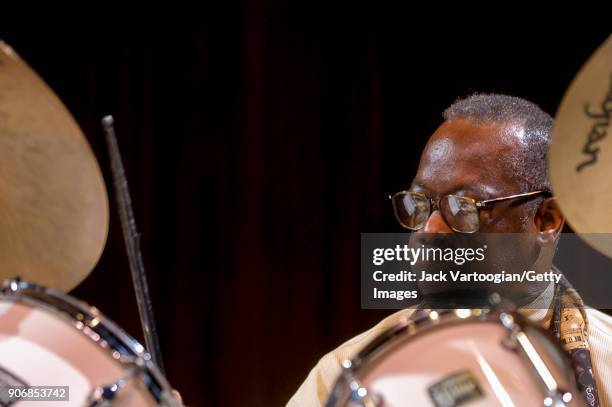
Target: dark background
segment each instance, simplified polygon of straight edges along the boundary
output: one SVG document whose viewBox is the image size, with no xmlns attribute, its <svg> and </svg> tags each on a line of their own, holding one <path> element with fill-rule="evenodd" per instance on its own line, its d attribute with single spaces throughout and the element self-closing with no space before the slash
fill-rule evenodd
<svg viewBox="0 0 612 407">
<path fill-rule="evenodd" d="M 423 144 L 440 122 L 441 111 L 457 98 L 474 91 L 501 92 L 529 98 L 553 115 L 573 76 L 610 30 L 528 32 L 510 27 L 458 24 L 443 32 L 438 24 L 415 26 L 419 17 L 399 18 L 391 13 L 385 19 L 364 9 L 356 19 L 278 4 L 265 6 L 245 4 L 234 9 L 212 10 L 175 21 L 172 29 L 150 21 L 137 27 L 114 21 L 75 23 L 61 33 L 52 26 L 37 29 L 27 26 L 0 31 L 0 37 L 13 46 L 44 78 L 69 108 L 89 139 L 110 186 L 108 158 L 98 120 L 105 114 L 114 114 L 137 217 L 168 378 L 191 406 L 283 406 L 322 355 L 377 322 L 389 311 L 364 311 L 359 306 L 359 233 L 399 231 L 384 193 L 397 191 L 411 182 Z M 137 311 L 115 205 L 111 200 L 111 226 L 105 252 L 93 273 L 71 294 L 94 304 L 131 334 L 142 340 Z"/>
</svg>

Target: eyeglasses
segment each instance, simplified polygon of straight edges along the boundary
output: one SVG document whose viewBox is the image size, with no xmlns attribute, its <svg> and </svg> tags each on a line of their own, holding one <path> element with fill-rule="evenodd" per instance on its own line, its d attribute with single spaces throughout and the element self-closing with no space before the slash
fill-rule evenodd
<svg viewBox="0 0 612 407">
<path fill-rule="evenodd" d="M 429 197 L 420 192 L 400 191 L 389 197 L 392 202 L 395 216 L 402 227 L 412 230 L 418 230 L 424 227 L 432 212 L 438 209 L 446 223 L 456 232 L 465 233 L 473 233 L 478 231 L 480 226 L 480 209 L 500 202 L 518 199 L 532 199 L 541 195 L 551 195 L 546 191 L 538 191 L 479 201 L 469 197 L 454 195 L 446 195 L 437 200 Z"/>
</svg>

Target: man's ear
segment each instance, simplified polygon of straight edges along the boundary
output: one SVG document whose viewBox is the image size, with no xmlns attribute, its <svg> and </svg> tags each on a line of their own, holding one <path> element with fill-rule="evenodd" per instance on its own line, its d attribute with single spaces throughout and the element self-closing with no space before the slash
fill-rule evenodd
<svg viewBox="0 0 612 407">
<path fill-rule="evenodd" d="M 559 207 L 557 199 L 554 197 L 550 197 L 543 200 L 536 213 L 534 221 L 537 231 L 544 241 L 553 241 L 561 232 L 565 223 L 565 219 Z"/>
</svg>

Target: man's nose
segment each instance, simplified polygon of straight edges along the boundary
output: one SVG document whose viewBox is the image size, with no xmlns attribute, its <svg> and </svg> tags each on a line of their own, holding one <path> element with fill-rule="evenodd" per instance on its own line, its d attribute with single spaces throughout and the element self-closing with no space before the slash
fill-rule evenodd
<svg viewBox="0 0 612 407">
<path fill-rule="evenodd" d="M 439 210 L 435 210 L 430 216 L 427 221 L 425 225 L 421 230 L 421 232 L 426 233 L 454 233 L 451 227 L 446 223 Z"/>
</svg>

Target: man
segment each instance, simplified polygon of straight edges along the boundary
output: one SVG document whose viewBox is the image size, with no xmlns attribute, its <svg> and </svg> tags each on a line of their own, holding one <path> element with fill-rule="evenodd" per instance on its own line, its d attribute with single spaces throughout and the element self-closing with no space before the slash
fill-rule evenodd
<svg viewBox="0 0 612 407">
<path fill-rule="evenodd" d="M 545 193 L 551 191 L 547 168 L 547 157 L 553 121 L 551 117 L 532 103 L 519 98 L 502 95 L 476 94 L 453 104 L 444 113 L 444 121 L 431 137 L 424 150 L 417 174 L 409 191 L 421 193 L 428 198 L 441 199 L 450 194 L 485 200 L 522 194 L 522 198 L 505 200 L 477 211 L 477 231 L 493 233 L 519 232 L 536 236 L 531 242 L 556 241 L 564 225 L 564 219 L 555 198 Z M 559 336 L 560 321 L 571 319 L 579 322 L 584 334 L 581 342 L 566 344 L 565 349 L 575 358 L 573 367 L 588 375 L 577 378 L 583 382 L 583 395 L 591 406 L 612 406 L 612 318 L 599 311 L 583 306 L 574 290 L 555 287 L 556 305 L 572 303 L 572 307 L 561 309 L 561 316 L 553 311 L 554 304 L 550 303 L 550 309 L 521 310 L 530 320 L 552 330 Z M 352 357 L 377 335 L 396 324 L 400 319 L 410 317 L 414 311 L 407 309 L 393 314 L 368 331 L 350 340 L 322 358 L 289 402 L 288 407 L 323 405 L 341 369 L 341 362 Z M 428 233 L 454 233 L 464 227 L 438 207 L 429 208 L 421 223 L 409 220 L 407 225 L 400 219 L 404 227 Z M 553 251 L 543 261 L 550 271 Z M 578 362 L 587 364 L 575 368 Z"/>
</svg>

